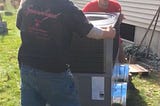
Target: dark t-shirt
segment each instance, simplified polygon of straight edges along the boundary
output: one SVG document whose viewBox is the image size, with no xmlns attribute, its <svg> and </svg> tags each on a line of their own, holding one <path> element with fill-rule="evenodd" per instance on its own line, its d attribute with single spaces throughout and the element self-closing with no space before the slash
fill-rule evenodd
<svg viewBox="0 0 160 106">
<path fill-rule="evenodd" d="M 89 32 L 93 26 L 89 24 L 85 16 L 82 11 L 81 11 L 72 4 L 74 3 L 67 1 L 69 0 L 27 0 L 22 4 L 22 8 L 20 8 L 17 17 L 17 26 L 20 30 L 22 42 L 21 46 L 19 50 L 18 59 L 20 64 L 23 64 L 28 65 L 35 68 L 41 69 L 45 71 L 60 72 L 64 71 L 65 67 L 66 66 L 64 65 L 69 63 L 69 58 L 68 58 L 71 40 L 72 40 L 73 33 L 77 33 L 76 35 L 84 36 L 85 37 Z"/>
</svg>

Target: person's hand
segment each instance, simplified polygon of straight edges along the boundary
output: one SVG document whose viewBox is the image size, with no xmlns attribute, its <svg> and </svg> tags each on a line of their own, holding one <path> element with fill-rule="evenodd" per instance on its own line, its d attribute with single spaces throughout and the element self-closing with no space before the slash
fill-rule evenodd
<svg viewBox="0 0 160 106">
<path fill-rule="evenodd" d="M 124 19 L 126 19 L 124 16 L 124 14 L 120 14 L 119 19 L 119 23 L 121 24 Z"/>
<path fill-rule="evenodd" d="M 109 26 L 109 27 L 104 28 L 104 35 L 103 33 L 104 38 L 108 38 L 113 39 L 115 37 L 116 33 L 116 29 L 113 27 Z"/>
</svg>

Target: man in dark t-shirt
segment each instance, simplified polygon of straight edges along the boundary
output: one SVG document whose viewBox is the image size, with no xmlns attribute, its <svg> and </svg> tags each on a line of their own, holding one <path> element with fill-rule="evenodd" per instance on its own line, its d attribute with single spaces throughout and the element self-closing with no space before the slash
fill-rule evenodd
<svg viewBox="0 0 160 106">
<path fill-rule="evenodd" d="M 73 5 L 73 3 L 68 0 L 22 0 L 20 4 L 19 10 L 17 15 L 17 19 L 16 26 L 20 31 L 22 43 L 19 50 L 18 54 L 18 58 L 21 74 L 21 106 L 45 106 L 47 103 L 51 106 L 80 106 L 79 100 L 77 94 L 75 86 L 73 81 L 73 77 L 70 70 L 66 67 L 69 62 L 69 54 L 70 44 L 72 39 L 73 33 L 76 33 L 82 37 L 86 37 L 96 39 L 106 39 L 104 38 L 113 39 L 116 32 L 114 28 L 110 27 L 103 29 L 97 28 L 88 22 L 83 12 Z"/>
</svg>

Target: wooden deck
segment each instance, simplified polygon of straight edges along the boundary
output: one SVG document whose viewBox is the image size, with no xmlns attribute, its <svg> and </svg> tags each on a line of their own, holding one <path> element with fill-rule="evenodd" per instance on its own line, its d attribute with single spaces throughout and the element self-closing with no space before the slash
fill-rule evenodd
<svg viewBox="0 0 160 106">
<path fill-rule="evenodd" d="M 130 68 L 129 71 L 131 73 L 149 73 L 149 70 L 146 69 L 138 64 L 130 64 L 129 67 Z"/>
</svg>

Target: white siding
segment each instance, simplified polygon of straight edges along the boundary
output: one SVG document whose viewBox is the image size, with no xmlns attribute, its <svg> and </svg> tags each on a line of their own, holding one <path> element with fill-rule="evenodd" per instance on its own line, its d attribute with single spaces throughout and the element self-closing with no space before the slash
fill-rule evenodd
<svg viewBox="0 0 160 106">
<path fill-rule="evenodd" d="M 71 0 L 75 5 L 81 9 L 84 7 L 87 2 L 92 1 L 90 0 Z"/>
<path fill-rule="evenodd" d="M 141 27 L 145 28 L 149 28 L 148 27 L 152 20 L 155 14 L 158 9 L 158 8 L 160 5 L 160 0 L 118 0 L 120 3 L 122 7 L 122 13 L 125 15 L 126 19 L 122 22 L 125 23 Z M 160 31 L 160 16 L 159 18 L 156 29 L 158 31 Z M 154 26 L 154 23 L 153 24 Z M 153 26 L 152 27 L 153 29 Z"/>
</svg>

